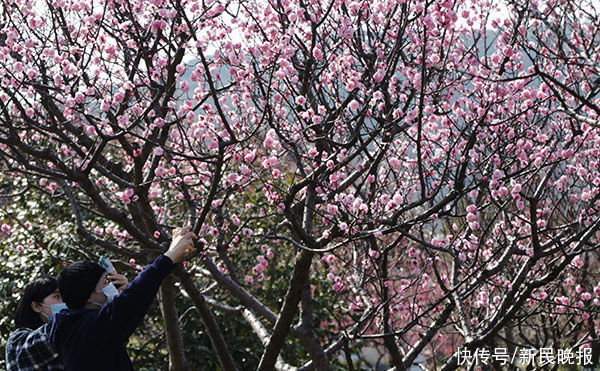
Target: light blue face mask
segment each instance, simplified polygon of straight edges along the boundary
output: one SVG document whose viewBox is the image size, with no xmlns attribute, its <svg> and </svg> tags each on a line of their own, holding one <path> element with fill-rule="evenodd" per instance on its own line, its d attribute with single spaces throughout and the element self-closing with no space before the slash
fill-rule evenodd
<svg viewBox="0 0 600 371">
<path fill-rule="evenodd" d="M 103 306 L 111 302 L 119 293 L 115 286 L 111 283 L 106 286 L 100 291 L 96 291 L 97 293 L 102 292 L 107 298 L 107 299 L 104 303 L 100 303 L 94 302 L 93 303 L 100 306 Z"/>
<path fill-rule="evenodd" d="M 68 308 L 66 304 L 64 303 L 57 303 L 49 305 L 47 304 L 41 303 L 41 305 L 46 307 L 50 307 L 52 315 L 50 316 L 44 313 L 42 313 L 47 319 L 48 321 L 52 321 L 53 317 L 57 314 L 62 310 Z"/>
</svg>

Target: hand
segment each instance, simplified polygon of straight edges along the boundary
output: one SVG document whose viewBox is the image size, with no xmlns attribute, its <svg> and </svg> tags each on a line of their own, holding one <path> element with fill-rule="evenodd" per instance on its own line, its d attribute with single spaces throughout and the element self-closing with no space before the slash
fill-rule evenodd
<svg viewBox="0 0 600 371">
<path fill-rule="evenodd" d="M 129 282 L 126 276 L 119 274 L 115 272 L 115 273 L 108 274 L 107 277 L 117 288 L 119 292 L 119 293 L 123 291 L 123 289 L 127 286 Z"/>
<path fill-rule="evenodd" d="M 194 243 L 192 239 L 197 239 L 197 236 L 191 231 L 191 226 L 187 226 L 182 228 L 176 228 L 173 232 L 172 241 L 169 249 L 164 255 L 170 258 L 174 263 L 178 263 L 186 253 L 187 254 L 191 253 L 194 249 Z"/>
</svg>

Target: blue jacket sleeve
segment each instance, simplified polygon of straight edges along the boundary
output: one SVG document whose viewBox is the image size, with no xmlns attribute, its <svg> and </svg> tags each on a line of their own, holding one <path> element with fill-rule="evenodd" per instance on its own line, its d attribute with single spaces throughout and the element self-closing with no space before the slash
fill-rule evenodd
<svg viewBox="0 0 600 371">
<path fill-rule="evenodd" d="M 98 334 L 102 337 L 101 341 L 106 341 L 118 345 L 124 345 L 140 323 L 152 303 L 161 284 L 165 277 L 170 273 L 174 266 L 170 258 L 160 255 L 153 263 L 149 265 L 132 281 L 127 286 L 121 293 L 114 298 L 112 302 L 102 307 L 97 313 L 97 317 L 95 323 Z"/>
</svg>

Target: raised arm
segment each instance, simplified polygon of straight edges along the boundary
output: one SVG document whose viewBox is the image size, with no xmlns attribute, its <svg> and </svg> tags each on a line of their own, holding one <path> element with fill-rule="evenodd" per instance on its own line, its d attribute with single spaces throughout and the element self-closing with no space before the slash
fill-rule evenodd
<svg viewBox="0 0 600 371">
<path fill-rule="evenodd" d="M 180 262 L 184 255 L 193 251 L 194 245 L 193 239 L 198 238 L 190 230 L 190 226 L 174 230 L 171 244 L 168 251 L 156 258 L 153 263 L 147 266 L 120 294 L 115 297 L 113 301 L 99 310 L 97 324 L 99 332 L 108 340 L 124 344 L 138 326 L 154 299 L 162 281 L 170 272 L 176 263 Z"/>
</svg>

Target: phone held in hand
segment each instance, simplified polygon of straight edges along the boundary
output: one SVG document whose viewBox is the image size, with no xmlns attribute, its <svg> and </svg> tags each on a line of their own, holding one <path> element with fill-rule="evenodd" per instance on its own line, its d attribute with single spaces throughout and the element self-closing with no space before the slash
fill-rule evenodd
<svg viewBox="0 0 600 371">
<path fill-rule="evenodd" d="M 107 275 L 110 274 L 116 273 L 116 270 L 111 262 L 108 258 L 100 257 L 99 261 L 100 261 L 101 266 L 105 269 Z"/>
</svg>

